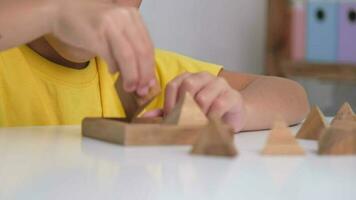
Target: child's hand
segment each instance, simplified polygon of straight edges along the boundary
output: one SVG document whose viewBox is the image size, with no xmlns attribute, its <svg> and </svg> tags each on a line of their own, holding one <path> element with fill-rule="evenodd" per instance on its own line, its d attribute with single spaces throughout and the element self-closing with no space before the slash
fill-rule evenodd
<svg viewBox="0 0 356 200">
<path fill-rule="evenodd" d="M 124 85 L 124 89 L 128 92 L 136 91 L 139 95 L 143 96 L 147 94 L 150 87 L 155 86 L 154 60 L 154 48 L 147 30 L 137 9 L 132 7 L 120 7 L 113 3 L 104 1 L 70 0 L 65 0 L 61 1 L 54 1 L 59 3 L 57 8 L 52 29 L 53 34 L 64 42 L 68 44 L 91 52 L 102 57 L 108 62 L 110 71 L 113 72 L 120 71 Z"/>
<path fill-rule="evenodd" d="M 246 116 L 246 111 L 244 103 L 240 93 L 232 88 L 223 77 L 217 77 L 205 72 L 192 74 L 185 73 L 177 77 L 168 84 L 167 86 L 165 98 L 164 113 L 168 113 L 172 110 L 180 96 L 186 92 L 190 92 L 206 115 L 222 118 L 224 122 L 228 124 L 237 132 L 243 128 Z"/>
<path fill-rule="evenodd" d="M 165 97 L 165 103 L 163 112 L 159 110 L 155 110 L 144 114 L 144 117 L 153 117 L 165 114 L 165 115 L 172 111 L 180 96 L 187 92 L 189 92 L 193 96 L 200 107 L 206 115 L 222 118 L 224 122 L 231 126 L 236 132 L 240 131 L 244 126 L 246 119 L 246 109 L 242 98 L 239 92 L 231 87 L 224 78 L 214 76 L 205 72 L 192 74 L 190 73 L 185 73 L 177 77 L 167 85 Z"/>
</svg>

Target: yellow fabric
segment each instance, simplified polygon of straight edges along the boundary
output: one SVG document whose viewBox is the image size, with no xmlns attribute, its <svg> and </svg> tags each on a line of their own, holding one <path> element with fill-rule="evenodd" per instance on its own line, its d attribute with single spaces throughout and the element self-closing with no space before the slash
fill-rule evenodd
<svg viewBox="0 0 356 200">
<path fill-rule="evenodd" d="M 93 59 L 85 69 L 79 70 L 68 68 L 49 61 L 39 55 L 28 47 L 26 45 L 0 52 L 0 126 L 62 125 L 69 124 L 80 124 L 84 117 L 124 117 L 124 112 L 113 85 L 115 77 L 108 73 L 107 67 L 104 61 L 100 59 Z M 193 72 L 206 71 L 217 76 L 222 67 L 220 66 L 199 61 L 184 56 L 161 50 L 156 50 L 156 72 L 160 85 L 164 89 L 168 82 L 178 75 L 186 71 Z M 164 100 L 164 93 L 161 93 L 146 109 L 162 108 Z"/>
</svg>

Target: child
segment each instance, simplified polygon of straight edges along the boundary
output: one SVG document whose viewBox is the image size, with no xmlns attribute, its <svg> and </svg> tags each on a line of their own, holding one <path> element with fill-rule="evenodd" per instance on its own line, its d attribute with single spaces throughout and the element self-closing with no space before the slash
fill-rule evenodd
<svg viewBox="0 0 356 200">
<path fill-rule="evenodd" d="M 122 117 L 124 113 L 113 85 L 115 78 L 112 74 L 119 71 L 124 83 L 124 89 L 128 92 L 135 92 L 141 96 L 146 95 L 151 87 L 158 83 L 165 91 L 149 105 L 147 110 L 156 110 L 145 114 L 149 116 L 166 114 L 171 111 L 180 95 L 189 91 L 206 114 L 220 117 L 236 131 L 269 128 L 275 117 L 282 116 L 290 124 L 298 123 L 304 118 L 309 108 L 305 91 L 295 82 L 279 78 L 229 72 L 216 65 L 194 60 L 190 58 L 165 51 L 155 50 L 137 9 L 140 5 L 141 0 L 17 0 L 0 1 L 0 94 L 0 126 L 56 125 L 69 124 L 79 124 L 83 118 L 89 116 Z"/>
</svg>

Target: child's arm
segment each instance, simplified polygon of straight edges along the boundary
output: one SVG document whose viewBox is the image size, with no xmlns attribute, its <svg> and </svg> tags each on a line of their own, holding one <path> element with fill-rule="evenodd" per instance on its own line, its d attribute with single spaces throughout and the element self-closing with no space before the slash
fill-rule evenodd
<svg viewBox="0 0 356 200">
<path fill-rule="evenodd" d="M 305 116 L 309 110 L 309 106 L 306 94 L 304 90 L 300 85 L 293 81 L 281 78 L 242 74 L 226 71 L 222 71 L 218 77 L 205 72 L 193 74 L 186 73 L 177 77 L 167 85 L 164 112 L 167 113 L 171 111 L 180 95 L 189 92 L 194 96 L 197 102 L 206 114 L 220 117 L 227 123 L 233 127 L 236 132 L 243 130 L 253 130 L 270 128 L 274 120 L 279 117 L 283 117 L 289 124 L 294 124 L 300 122 Z"/>
<path fill-rule="evenodd" d="M 247 111 L 247 119 L 243 130 L 252 130 L 270 128 L 276 118 L 281 117 L 289 124 L 295 124 L 301 122 L 309 111 L 309 104 L 306 93 L 303 87 L 296 82 L 291 80 L 269 76 L 261 76 L 246 74 L 241 74 L 228 71 L 221 71 L 220 76 L 226 79 L 231 86 L 236 90 L 240 91 L 242 97 Z"/>
<path fill-rule="evenodd" d="M 143 97 L 148 90 L 147 85 L 154 85 L 155 76 L 154 71 L 154 48 L 146 28 L 137 9 L 129 7 L 120 7 L 113 1 L 61 0 L 2 0 L 0 3 L 0 51 L 28 43 L 35 39 L 48 34 L 52 34 L 62 41 L 72 46 L 86 50 L 96 55 L 103 57 L 109 64 L 111 72 L 120 71 L 124 82 L 124 89 L 129 92 L 136 91 Z"/>
</svg>

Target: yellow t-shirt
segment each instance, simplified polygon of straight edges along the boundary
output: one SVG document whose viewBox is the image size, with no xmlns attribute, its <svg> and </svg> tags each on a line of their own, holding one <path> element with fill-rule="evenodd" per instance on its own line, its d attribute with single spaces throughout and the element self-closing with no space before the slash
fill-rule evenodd
<svg viewBox="0 0 356 200">
<path fill-rule="evenodd" d="M 42 57 L 25 45 L 19 47 L 0 52 L 0 126 L 62 125 L 67 124 L 79 124 L 84 117 L 124 117 L 124 112 L 121 103 L 113 86 L 115 78 L 108 72 L 107 67 L 102 59 L 92 59 L 89 64 L 85 69 L 78 70 L 65 67 L 54 63 Z M 168 82 L 178 75 L 184 72 L 193 72 L 206 71 L 216 75 L 221 71 L 221 66 L 198 61 L 184 56 L 161 50 L 156 50 L 156 72 L 158 79 L 163 91 Z M 146 109 L 160 108 L 163 106 L 164 98 L 164 92 L 162 92 Z"/>
</svg>

